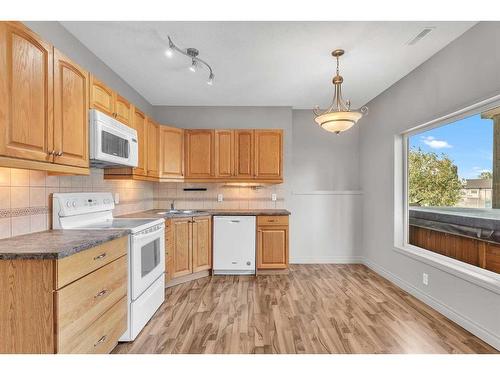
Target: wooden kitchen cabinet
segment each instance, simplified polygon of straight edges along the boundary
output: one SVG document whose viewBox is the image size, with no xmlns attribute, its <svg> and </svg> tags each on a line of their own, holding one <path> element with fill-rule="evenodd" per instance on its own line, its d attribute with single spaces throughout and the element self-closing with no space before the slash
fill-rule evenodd
<svg viewBox="0 0 500 375">
<path fill-rule="evenodd" d="M 47 43 L 19 22 L 0 22 L 0 147 L 0 155 L 17 158 L 48 162 L 53 160 L 50 152 L 53 148 L 53 47 Z"/>
<path fill-rule="evenodd" d="M 272 270 L 287 269 L 289 261 L 289 233 L 288 216 L 259 216 L 257 219 L 257 270 Z"/>
<path fill-rule="evenodd" d="M 138 175 L 145 176 L 147 175 L 147 137 L 147 119 L 145 114 L 137 108 L 134 108 L 133 126 L 137 133 L 138 149 L 138 167 L 134 168 L 133 173 Z"/>
<path fill-rule="evenodd" d="M 146 138 L 147 146 L 147 176 L 152 177 L 159 178 L 159 127 L 151 118 L 147 118 L 147 134 Z"/>
<path fill-rule="evenodd" d="M 124 98 L 118 94 L 114 94 L 116 95 L 115 100 L 115 118 L 119 121 L 128 126 L 132 126 L 133 120 L 133 113 L 134 113 L 132 104 Z"/>
<path fill-rule="evenodd" d="M 115 118 L 122 123 L 128 126 L 133 126 L 134 114 L 133 105 L 127 100 L 109 87 L 92 74 L 90 74 L 90 108 L 98 110 L 110 116 Z"/>
<path fill-rule="evenodd" d="M 128 268 L 127 259 L 128 237 L 125 236 L 60 259 L 4 259 L 0 260 L 0 321 L 0 337 L 5 339 L 0 340 L 0 353 L 84 353 L 88 354 L 109 353 L 115 346 L 127 327 L 127 296 Z"/>
<path fill-rule="evenodd" d="M 54 132 L 53 130 L 54 143 L 53 147 L 54 153 L 54 163 L 89 168 L 89 136 L 88 113 L 88 92 L 89 76 L 88 72 L 84 70 L 65 56 L 58 50 L 54 48 Z"/>
<path fill-rule="evenodd" d="M 88 73 L 40 38 L 20 22 L 0 22 L 0 119 L 0 166 L 15 168 L 33 169 L 53 172 L 77 174 L 88 174 Z"/>
<path fill-rule="evenodd" d="M 283 131 L 278 129 L 273 130 L 254 130 L 255 154 L 254 159 L 255 177 L 256 179 L 269 180 L 282 180 L 283 158 Z"/>
<path fill-rule="evenodd" d="M 212 229 L 210 216 L 194 217 L 168 219 L 166 226 L 166 262 L 167 284 L 176 285 L 171 283 L 171 279 L 184 279 L 186 281 L 197 273 L 201 276 L 208 276 L 200 272 L 212 269 Z"/>
<path fill-rule="evenodd" d="M 192 217 L 188 218 L 184 218 L 172 219 L 172 243 L 168 245 L 172 253 L 171 266 L 171 279 L 193 273 L 192 272 Z"/>
<path fill-rule="evenodd" d="M 254 176 L 254 130 L 234 130 L 235 170 L 235 177 L 245 179 L 252 179 Z"/>
<path fill-rule="evenodd" d="M 184 130 L 168 126 L 163 125 L 159 127 L 160 135 L 160 178 L 165 179 L 182 179 L 184 175 Z"/>
<path fill-rule="evenodd" d="M 234 167 L 235 163 L 234 142 L 234 132 L 231 130 L 215 130 L 215 173 L 216 177 L 233 177 L 235 173 Z"/>
<path fill-rule="evenodd" d="M 91 73 L 90 78 L 90 108 L 98 110 L 110 116 L 114 117 L 115 111 L 115 95 L 114 91 L 107 86 L 93 75 Z"/>
<path fill-rule="evenodd" d="M 205 216 L 203 217 L 194 217 L 192 224 L 193 227 L 192 232 L 192 263 L 193 261 L 192 270 L 194 272 L 212 269 L 212 250 L 211 246 L 212 242 L 211 216 Z"/>
<path fill-rule="evenodd" d="M 185 130 L 185 170 L 186 178 L 195 179 L 209 179 L 215 177 L 215 162 L 214 158 L 215 152 L 215 144 L 214 140 L 215 136 L 214 130 Z"/>
</svg>

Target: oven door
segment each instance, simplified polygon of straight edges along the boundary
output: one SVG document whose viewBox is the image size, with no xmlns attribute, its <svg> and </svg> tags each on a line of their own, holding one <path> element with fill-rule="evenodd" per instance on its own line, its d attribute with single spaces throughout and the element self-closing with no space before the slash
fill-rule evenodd
<svg viewBox="0 0 500 375">
<path fill-rule="evenodd" d="M 105 162 L 112 164 L 130 166 L 136 167 L 138 163 L 138 148 L 137 139 L 133 136 L 122 130 L 120 126 L 115 126 L 112 124 L 100 121 L 95 121 L 94 126 L 95 146 L 93 158 L 98 161 Z"/>
<path fill-rule="evenodd" d="M 131 238 L 131 263 L 130 267 L 131 289 L 132 300 L 136 300 L 147 288 L 165 272 L 165 224 L 154 226 L 154 230 L 148 229 L 132 235 Z"/>
</svg>

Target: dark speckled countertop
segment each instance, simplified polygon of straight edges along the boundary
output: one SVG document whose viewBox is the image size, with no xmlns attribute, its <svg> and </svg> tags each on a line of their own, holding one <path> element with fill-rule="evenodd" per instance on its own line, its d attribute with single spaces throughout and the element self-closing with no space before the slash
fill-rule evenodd
<svg viewBox="0 0 500 375">
<path fill-rule="evenodd" d="M 129 234 L 129 230 L 50 230 L 48 231 L 40 232 L 23 235 L 0 240 L 0 260 L 5 259 L 57 259 L 66 257 L 91 248 L 111 240 L 125 236 Z"/>
<path fill-rule="evenodd" d="M 164 219 L 176 218 L 211 215 L 214 216 L 255 216 L 266 215 L 287 216 L 291 214 L 288 210 L 282 209 L 260 209 L 238 210 L 205 210 L 195 211 L 191 213 L 182 213 L 172 214 L 168 213 L 166 209 L 157 209 L 153 210 L 150 210 L 119 216 L 121 218 L 166 218 Z"/>
</svg>

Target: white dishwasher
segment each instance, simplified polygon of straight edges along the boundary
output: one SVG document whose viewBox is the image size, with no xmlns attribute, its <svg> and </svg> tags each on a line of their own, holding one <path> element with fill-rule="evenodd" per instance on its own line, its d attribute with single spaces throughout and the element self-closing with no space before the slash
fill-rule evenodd
<svg viewBox="0 0 500 375">
<path fill-rule="evenodd" d="M 213 222 L 214 228 L 213 247 L 213 273 L 216 275 L 236 275 L 255 274 L 256 234 L 256 216 L 214 216 Z"/>
</svg>

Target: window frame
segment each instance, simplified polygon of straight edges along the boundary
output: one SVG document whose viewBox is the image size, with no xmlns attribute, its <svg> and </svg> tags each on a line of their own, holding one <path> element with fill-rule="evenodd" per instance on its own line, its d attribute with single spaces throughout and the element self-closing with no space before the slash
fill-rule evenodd
<svg viewBox="0 0 500 375">
<path fill-rule="evenodd" d="M 409 138 L 424 131 L 431 130 L 500 106 L 500 94 L 464 108 L 406 130 L 394 136 L 394 251 L 419 261 L 485 288 L 500 295 L 500 274 L 477 267 L 427 250 L 413 245 L 409 244 L 409 217 L 408 194 L 408 164 Z"/>
</svg>

